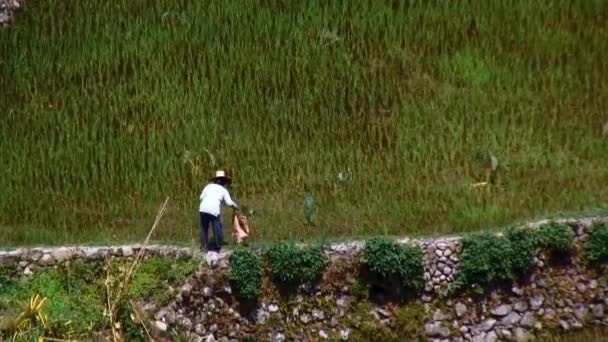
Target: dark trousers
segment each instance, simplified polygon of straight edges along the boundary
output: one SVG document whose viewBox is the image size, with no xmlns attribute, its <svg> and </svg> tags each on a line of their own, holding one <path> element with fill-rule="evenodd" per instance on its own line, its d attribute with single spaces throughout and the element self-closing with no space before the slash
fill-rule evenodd
<svg viewBox="0 0 608 342">
<path fill-rule="evenodd" d="M 215 251 L 219 252 L 223 241 L 223 225 L 220 216 L 214 216 L 207 213 L 199 212 L 201 233 L 201 241 L 203 249 L 207 251 Z M 212 225 L 214 240 L 214 244 L 212 245 L 209 244 L 209 236 L 208 232 L 210 223 Z"/>
</svg>

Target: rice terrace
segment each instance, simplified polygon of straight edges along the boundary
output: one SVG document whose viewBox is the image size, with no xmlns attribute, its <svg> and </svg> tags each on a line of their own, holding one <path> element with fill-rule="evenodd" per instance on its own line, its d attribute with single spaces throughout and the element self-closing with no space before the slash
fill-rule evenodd
<svg viewBox="0 0 608 342">
<path fill-rule="evenodd" d="M 0 0 L 0 341 L 481 341 L 606 341 L 608 321 L 608 1 L 336 0 L 189 1 L 133 0 Z"/>
</svg>

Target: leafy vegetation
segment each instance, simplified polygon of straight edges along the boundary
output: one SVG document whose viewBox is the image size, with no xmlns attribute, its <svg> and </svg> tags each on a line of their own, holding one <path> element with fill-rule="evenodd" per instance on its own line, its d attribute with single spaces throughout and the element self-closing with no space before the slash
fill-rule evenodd
<svg viewBox="0 0 608 342">
<path fill-rule="evenodd" d="M 50 322 L 57 322 L 71 327 L 71 334 L 76 335 L 84 334 L 101 329 L 105 325 L 102 278 L 100 273 L 94 280 L 87 277 L 95 272 L 85 272 L 76 276 L 69 276 L 67 266 L 36 274 L 29 280 L 21 280 L 10 285 L 6 291 L 0 293 L 0 309 L 11 311 L 21 306 L 21 303 L 27 303 L 37 295 L 47 298 L 44 308 L 44 315 L 48 317 Z M 13 312 L 16 316 L 19 312 Z"/>
<path fill-rule="evenodd" d="M 0 32 L 0 138 L 0 193 L 12 195 L 0 197 L 0 233 L 3 243 L 22 244 L 133 240 L 143 235 L 160 198 L 170 195 L 174 203 L 163 224 L 172 229 L 159 229 L 158 239 L 189 241 L 197 236 L 194 199 L 215 167 L 235 168 L 234 197 L 257 211 L 253 240 L 301 239 L 322 234 L 335 237 L 384 233 L 403 234 L 462 232 L 561 211 L 607 206 L 608 188 L 595 185 L 606 183 L 604 124 L 608 98 L 606 19 L 608 2 L 584 0 L 564 1 L 267 1 L 262 4 L 250 1 L 52 0 L 30 2 L 14 27 Z M 302 216 L 302 204 L 308 193 L 315 198 L 314 227 Z"/>
<path fill-rule="evenodd" d="M 189 257 L 183 258 L 177 262 L 171 259 L 159 256 L 153 256 L 152 258 L 141 264 L 130 283 L 129 284 L 129 296 L 134 299 L 141 300 L 148 300 L 161 305 L 166 305 L 173 298 L 174 294 L 169 291 L 169 287 L 174 287 L 182 285 L 187 278 L 197 270 L 199 266 L 199 262 Z"/>
<path fill-rule="evenodd" d="M 409 291 L 417 292 L 423 288 L 423 253 L 419 246 L 405 245 L 384 237 L 376 237 L 367 241 L 361 257 L 361 261 L 368 269 L 384 278 L 389 279 L 393 278 L 398 280 L 403 288 Z"/>
<path fill-rule="evenodd" d="M 327 264 L 327 260 L 325 255 L 321 246 L 309 245 L 300 247 L 291 242 L 281 242 L 269 248 L 266 254 L 269 265 L 269 270 L 273 277 L 281 283 L 288 285 L 295 285 L 303 283 L 308 283 L 319 280 Z"/>
<path fill-rule="evenodd" d="M 263 265 L 261 256 L 249 249 L 236 249 L 231 256 L 231 269 L 229 275 L 235 295 L 243 299 L 251 300 L 256 299 L 259 289 L 261 285 Z"/>
<path fill-rule="evenodd" d="M 536 243 L 538 247 L 547 249 L 554 252 L 562 254 L 568 253 L 572 250 L 574 237 L 574 233 L 568 225 L 561 223 L 551 222 L 541 226 L 536 233 Z"/>
<path fill-rule="evenodd" d="M 488 233 L 478 233 L 465 236 L 462 240 L 462 253 L 460 257 L 459 274 L 453 286 L 453 290 L 471 291 L 475 293 L 482 293 L 501 282 L 514 280 L 523 275 L 530 270 L 535 250 L 535 245 L 532 233 L 528 229 L 513 228 L 506 231 L 503 237 Z"/>
<path fill-rule="evenodd" d="M 29 340 L 42 336 L 49 338 L 89 339 L 93 333 L 108 328 L 108 318 L 104 314 L 107 310 L 106 285 L 114 279 L 113 274 L 121 272 L 125 265 L 119 262 L 111 263 L 108 270 L 101 262 L 97 263 L 75 260 L 33 275 L 30 279 L 12 280 L 6 282 L 0 293 L 0 316 L 15 317 L 6 327 L 0 327 L 0 336 Z M 125 304 L 119 307 L 119 319 L 124 336 L 130 341 L 147 340 L 136 309 L 131 305 L 132 301 L 152 302 L 157 305 L 167 304 L 170 286 L 181 285 L 187 276 L 196 270 L 199 264 L 187 258 L 177 260 L 163 257 L 155 256 L 141 264 L 128 289 Z"/>
<path fill-rule="evenodd" d="M 601 222 L 597 222 L 592 225 L 589 237 L 586 243 L 585 249 L 587 258 L 591 263 L 596 264 L 608 262 L 608 224 Z"/>
</svg>

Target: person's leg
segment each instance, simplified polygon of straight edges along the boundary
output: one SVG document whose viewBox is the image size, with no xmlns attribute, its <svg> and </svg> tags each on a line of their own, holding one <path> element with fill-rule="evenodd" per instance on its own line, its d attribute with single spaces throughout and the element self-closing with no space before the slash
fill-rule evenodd
<svg viewBox="0 0 608 342">
<path fill-rule="evenodd" d="M 209 249 L 208 232 L 209 224 L 211 223 L 211 219 L 209 219 L 214 217 L 210 215 L 202 212 L 200 212 L 199 215 L 200 219 L 201 237 L 201 242 L 202 248 L 206 251 L 210 250 Z"/>
<path fill-rule="evenodd" d="M 222 217 L 218 215 L 218 217 L 215 217 L 213 221 L 214 237 L 216 247 L 216 251 L 219 253 L 220 252 L 223 241 L 223 224 L 221 218 Z"/>
</svg>

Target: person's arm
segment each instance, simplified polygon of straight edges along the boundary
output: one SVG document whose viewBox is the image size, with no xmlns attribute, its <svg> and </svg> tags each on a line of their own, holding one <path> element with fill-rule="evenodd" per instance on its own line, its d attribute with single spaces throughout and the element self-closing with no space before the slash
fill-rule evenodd
<svg viewBox="0 0 608 342">
<path fill-rule="evenodd" d="M 232 208 L 236 210 L 239 210 L 239 208 L 237 204 L 232 200 L 230 195 L 228 191 L 226 189 L 224 192 L 224 197 L 223 199 L 225 204 Z"/>
</svg>

